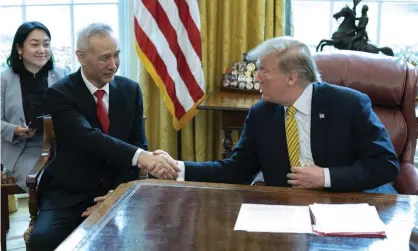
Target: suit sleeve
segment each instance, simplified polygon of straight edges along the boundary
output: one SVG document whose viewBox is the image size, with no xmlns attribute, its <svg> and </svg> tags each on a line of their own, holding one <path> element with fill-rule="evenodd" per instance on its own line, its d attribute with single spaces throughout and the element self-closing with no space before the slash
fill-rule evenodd
<svg viewBox="0 0 418 251">
<path fill-rule="evenodd" d="M 218 161 L 206 162 L 184 162 L 185 166 L 185 180 L 190 181 L 210 182 L 219 183 L 246 184 L 250 184 L 251 180 L 254 176 L 260 170 L 260 166 L 256 150 L 254 130 L 252 124 L 256 121 L 252 118 L 251 109 L 245 120 L 244 127 L 240 138 L 235 148 L 232 156 L 228 159 Z"/>
<path fill-rule="evenodd" d="M 134 119 L 130 135 L 130 139 L 129 142 L 130 142 L 134 145 L 144 150 L 148 150 L 148 145 L 145 132 L 145 128 L 143 106 L 143 102 L 141 88 L 140 90 L 139 84 L 136 83 L 136 89 L 135 108 L 134 106 L 135 112 Z"/>
<path fill-rule="evenodd" d="M 372 109 L 371 102 L 367 95 L 361 94 L 359 100 L 360 107 L 354 112 L 354 119 L 352 122 L 352 133 L 354 147 L 358 158 L 351 166 L 343 166 L 329 167 L 331 179 L 331 189 L 334 191 L 361 191 L 378 187 L 387 183 L 392 182 L 396 179 L 399 173 L 399 163 L 388 133 L 384 126 Z"/>
<path fill-rule="evenodd" d="M 69 142 L 72 147 L 80 149 L 84 152 L 105 160 L 112 163 L 117 163 L 121 166 L 131 166 L 132 159 L 138 147 L 127 143 L 103 133 L 99 130 L 91 127 L 90 123 L 86 119 L 83 112 L 78 109 L 65 95 L 63 92 L 55 88 L 48 88 L 45 93 L 44 100 L 45 104 L 51 115 L 55 131 L 58 141 L 65 140 Z"/>
<path fill-rule="evenodd" d="M 2 76 L 5 74 L 2 74 L 1 79 L 1 98 L 0 96 L 1 102 L 1 136 L 2 140 L 4 140 L 12 144 L 19 142 L 20 138 L 21 137 L 15 137 L 14 131 L 17 126 L 13 124 L 6 121 L 5 114 L 5 100 L 7 85 L 7 80 Z"/>
</svg>

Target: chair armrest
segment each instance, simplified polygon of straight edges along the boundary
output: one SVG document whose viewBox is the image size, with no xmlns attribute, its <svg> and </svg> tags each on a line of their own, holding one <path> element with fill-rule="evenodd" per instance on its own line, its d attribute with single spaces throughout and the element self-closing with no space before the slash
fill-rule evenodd
<svg viewBox="0 0 418 251">
<path fill-rule="evenodd" d="M 55 149 L 56 145 L 55 138 L 55 134 L 54 132 L 51 118 L 48 116 L 43 117 L 44 131 L 43 149 L 41 155 L 39 159 L 35 165 L 30 171 L 27 177 L 26 184 L 29 190 L 36 192 L 37 186 L 37 182 L 40 175 L 43 171 L 45 166 L 49 160 L 55 158 Z"/>
<path fill-rule="evenodd" d="M 46 164 L 49 157 L 49 152 L 47 152 L 43 151 L 39 159 L 32 169 L 30 171 L 28 175 L 26 180 L 26 184 L 30 191 L 32 189 L 36 191 L 38 184 L 37 185 L 39 176 L 41 174 L 44 169 Z"/>
<path fill-rule="evenodd" d="M 37 162 L 34 166 L 30 171 L 26 179 L 26 184 L 28 188 L 29 196 L 28 205 L 30 216 L 30 220 L 28 229 L 24 232 L 24 239 L 27 246 L 30 241 L 30 237 L 38 214 L 38 196 L 37 192 L 38 184 L 38 180 L 40 176 L 43 172 L 47 163 L 55 157 L 55 146 L 56 146 L 54 130 L 53 129 L 52 121 L 50 117 L 43 117 L 44 129 L 44 133 L 43 150 Z"/>
<path fill-rule="evenodd" d="M 400 172 L 395 184 L 395 187 L 397 191 L 401 194 L 418 195 L 418 170 L 416 167 L 409 163 L 401 163 Z"/>
</svg>

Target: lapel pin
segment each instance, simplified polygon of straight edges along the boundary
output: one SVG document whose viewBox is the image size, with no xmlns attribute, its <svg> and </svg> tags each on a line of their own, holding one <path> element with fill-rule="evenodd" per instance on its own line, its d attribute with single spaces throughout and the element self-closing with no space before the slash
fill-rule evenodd
<svg viewBox="0 0 418 251">
<path fill-rule="evenodd" d="M 325 117 L 323 113 L 319 113 L 319 117 L 320 119 L 324 119 Z"/>
</svg>

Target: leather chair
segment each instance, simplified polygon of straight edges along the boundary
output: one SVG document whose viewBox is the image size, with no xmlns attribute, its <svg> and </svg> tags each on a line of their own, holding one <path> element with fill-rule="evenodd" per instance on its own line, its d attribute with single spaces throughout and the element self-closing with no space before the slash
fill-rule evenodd
<svg viewBox="0 0 418 251">
<path fill-rule="evenodd" d="M 417 138 L 415 109 L 416 89 L 418 84 L 417 73 L 415 69 L 403 62 L 399 62 L 396 58 L 381 55 L 362 52 L 338 50 L 339 51 L 321 52 L 314 55 L 315 59 L 323 80 L 329 83 L 348 87 L 359 91 L 368 95 L 372 102 L 373 108 L 385 126 L 389 133 L 400 163 L 400 173 L 394 185 L 398 193 L 403 194 L 407 194 L 418 195 L 418 169 L 413 164 Z M 256 177 L 251 185 L 263 185 L 265 184 Z"/>
<path fill-rule="evenodd" d="M 400 163 L 400 173 L 394 184 L 397 191 L 402 194 L 407 194 L 418 195 L 418 169 L 413 164 L 416 147 L 416 123 L 415 108 L 416 90 L 418 82 L 417 75 L 417 71 L 413 68 L 395 58 L 381 55 L 362 52 L 338 50 L 338 51 L 316 53 L 315 58 L 323 81 L 333 84 L 344 86 L 355 89 L 370 96 L 374 110 L 385 126 L 389 133 Z"/>
</svg>

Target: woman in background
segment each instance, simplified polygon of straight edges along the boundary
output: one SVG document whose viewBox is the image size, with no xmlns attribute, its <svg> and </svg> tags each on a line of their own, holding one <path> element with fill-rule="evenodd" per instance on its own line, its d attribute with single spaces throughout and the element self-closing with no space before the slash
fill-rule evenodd
<svg viewBox="0 0 418 251">
<path fill-rule="evenodd" d="M 19 27 L 15 35 L 12 46 L 11 53 L 7 61 L 9 67 L 1 73 L 1 160 L 2 168 L 6 169 L 9 175 L 15 177 L 18 186 L 27 191 L 26 182 L 26 178 L 29 172 L 39 159 L 41 155 L 43 143 L 43 119 L 38 117 L 45 115 L 45 110 L 42 106 L 42 96 L 45 90 L 60 79 L 64 77 L 65 74 L 63 69 L 54 68 L 54 64 L 50 45 L 51 37 L 50 33 L 46 26 L 39 22 L 26 22 Z"/>
</svg>

